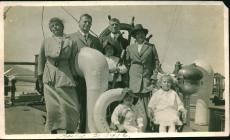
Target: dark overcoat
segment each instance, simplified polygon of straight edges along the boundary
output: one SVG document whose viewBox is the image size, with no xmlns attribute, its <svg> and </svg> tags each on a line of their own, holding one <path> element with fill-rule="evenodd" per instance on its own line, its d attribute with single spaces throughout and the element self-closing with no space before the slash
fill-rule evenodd
<svg viewBox="0 0 230 140">
<path fill-rule="evenodd" d="M 78 32 L 69 35 L 74 42 L 76 44 L 74 45 L 78 47 L 78 49 L 79 49 L 83 47 L 88 47 L 93 48 L 101 52 L 102 52 L 102 44 L 101 44 L 99 39 L 98 38 L 94 36 L 89 33 L 87 39 L 85 39 L 83 35 L 79 32 L 81 31 L 76 31 Z"/>
<path fill-rule="evenodd" d="M 151 83 L 150 79 L 153 74 L 154 69 L 155 71 L 156 65 L 156 61 L 159 61 L 158 56 L 156 49 L 154 45 L 147 42 L 145 42 L 139 54 L 138 49 L 138 45 L 135 43 L 127 47 L 127 51 L 126 58 L 127 64 L 129 68 L 129 86 L 133 91 L 135 93 L 144 93 L 149 92 L 149 87 Z"/>
</svg>

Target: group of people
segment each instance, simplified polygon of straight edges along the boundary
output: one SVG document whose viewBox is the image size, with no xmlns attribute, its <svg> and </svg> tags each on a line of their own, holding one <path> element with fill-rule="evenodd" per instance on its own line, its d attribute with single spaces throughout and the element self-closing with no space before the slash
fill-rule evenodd
<svg viewBox="0 0 230 140">
<path fill-rule="evenodd" d="M 174 130 L 172 125 L 180 122 L 178 115 L 178 111 L 186 112 L 181 101 L 176 92 L 171 90 L 172 80 L 169 75 L 165 75 L 159 80 L 160 86 L 158 91 L 152 94 L 152 81 L 156 80 L 157 76 L 156 76 L 160 68 L 160 64 L 157 52 L 155 46 L 146 40 L 146 36 L 148 33 L 148 29 L 146 29 L 140 24 L 136 24 L 130 34 L 136 41 L 131 45 L 128 40 L 123 37 L 120 31 L 120 21 L 115 18 L 110 19 L 109 26 L 110 34 L 100 39 L 90 34 L 90 30 L 92 23 L 92 16 L 88 14 L 84 14 L 80 16 L 79 25 L 79 31 L 70 35 L 64 34 L 64 25 L 62 20 L 56 17 L 50 19 L 49 24 L 49 28 L 53 35 L 53 36 L 44 40 L 41 47 L 38 59 L 38 79 L 40 87 L 44 89 L 44 94 L 47 112 L 45 128 L 55 135 L 60 130 L 65 130 L 67 133 L 84 132 L 86 105 L 86 98 L 83 94 L 85 90 L 78 87 L 85 87 L 84 79 L 80 78 L 74 69 L 74 59 L 76 55 L 82 47 L 89 47 L 97 50 L 104 54 L 109 67 L 109 89 L 119 87 L 124 88 L 122 96 L 123 96 L 122 103 L 115 108 L 111 120 L 112 124 L 117 128 L 118 132 L 140 132 L 143 125 L 135 112 L 132 108 L 133 104 L 137 102 L 137 100 L 143 103 L 146 114 L 149 119 L 148 123 L 152 121 L 156 123 L 160 124 L 160 131 L 164 131 L 167 125 L 170 131 Z"/>
</svg>

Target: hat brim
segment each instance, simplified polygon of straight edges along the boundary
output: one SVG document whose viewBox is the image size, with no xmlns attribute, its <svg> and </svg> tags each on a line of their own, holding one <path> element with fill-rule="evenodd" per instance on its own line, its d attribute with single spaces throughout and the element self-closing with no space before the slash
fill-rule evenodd
<svg viewBox="0 0 230 140">
<path fill-rule="evenodd" d="M 148 33 L 148 29 L 135 29 L 133 30 L 132 30 L 130 34 L 131 34 L 132 37 L 133 35 L 134 39 L 136 37 L 136 33 L 139 31 L 143 31 L 145 34 L 146 36 Z"/>
<path fill-rule="evenodd" d="M 126 96 L 127 95 L 128 95 L 134 98 L 134 100 L 132 104 L 135 105 L 138 101 L 139 97 L 138 99 L 138 95 L 137 97 L 134 93 L 129 94 L 131 93 L 127 93 L 123 94 L 123 95 L 122 99 L 123 101 Z"/>
</svg>

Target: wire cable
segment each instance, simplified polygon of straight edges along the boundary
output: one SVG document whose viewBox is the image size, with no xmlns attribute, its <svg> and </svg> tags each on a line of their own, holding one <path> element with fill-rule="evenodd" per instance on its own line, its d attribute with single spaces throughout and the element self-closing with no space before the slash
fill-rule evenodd
<svg viewBox="0 0 230 140">
<path fill-rule="evenodd" d="M 12 7 L 9 6 L 8 10 L 7 8 L 6 11 L 4 13 L 4 19 L 6 19 L 6 16 L 9 11 Z"/>
<path fill-rule="evenodd" d="M 62 6 L 60 7 L 70 16 L 78 23 L 79 23 L 79 20 L 77 19 L 69 12 Z M 90 32 L 96 36 L 98 39 L 98 35 L 90 29 Z"/>
<path fill-rule="evenodd" d="M 171 40 L 170 36 L 177 23 L 179 18 L 178 6 L 176 6 L 174 10 L 174 15 L 172 23 L 170 26 L 167 39 L 166 42 L 166 46 L 167 46 L 165 50 L 164 54 L 161 61 L 161 64 L 163 64 L 166 57 L 166 55 L 168 51 L 171 46 L 171 42 L 170 38 Z"/>
<path fill-rule="evenodd" d="M 42 8 L 41 22 L 41 26 L 42 30 L 43 38 L 45 40 L 44 28 L 43 28 L 44 14 L 44 5 Z"/>
</svg>

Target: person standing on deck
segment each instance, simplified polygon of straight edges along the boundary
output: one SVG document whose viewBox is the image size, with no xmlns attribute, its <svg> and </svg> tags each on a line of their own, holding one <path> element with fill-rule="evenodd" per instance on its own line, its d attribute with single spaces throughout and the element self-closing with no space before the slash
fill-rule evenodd
<svg viewBox="0 0 230 140">
<path fill-rule="evenodd" d="M 70 34 L 71 39 L 74 41 L 74 47 L 78 49 L 76 50 L 79 50 L 84 47 L 89 47 L 91 48 L 99 51 L 102 52 L 102 44 L 101 44 L 99 39 L 91 34 L 90 33 L 89 34 L 92 23 L 92 16 L 88 14 L 83 14 L 80 16 L 79 25 L 79 30 L 75 33 Z M 79 98 L 81 107 L 80 128 L 79 132 L 85 133 L 86 123 L 86 113 L 87 109 L 86 104 L 87 106 L 86 84 L 85 79 L 80 77 L 81 76 L 77 76 L 75 79 L 75 80 L 78 84 L 76 90 L 77 88 L 77 92 L 80 94 Z"/>
<path fill-rule="evenodd" d="M 109 21 L 109 28 L 110 34 L 107 34 L 109 35 L 103 37 L 100 39 L 102 44 L 103 44 L 103 48 L 105 48 L 105 46 L 109 45 L 114 47 L 114 52 L 113 56 L 117 57 L 121 59 L 125 58 L 125 51 L 128 45 L 129 45 L 129 41 L 123 37 L 121 32 L 120 31 L 120 23 L 119 19 L 115 18 L 111 18 Z M 123 73 L 121 76 L 122 78 L 122 82 L 120 86 L 118 87 L 125 88 L 123 87 L 128 87 L 128 75 L 127 73 Z M 123 61 L 125 60 L 121 60 L 119 61 Z M 104 52 L 103 52 L 104 54 L 106 53 Z"/>
<path fill-rule="evenodd" d="M 66 130 L 66 133 L 74 133 L 79 126 L 80 113 L 79 98 L 78 94 L 76 92 L 76 84 L 74 80 L 75 75 L 73 75 L 73 67 L 71 67 L 71 60 L 73 60 L 73 56 L 79 51 L 73 46 L 73 42 L 69 36 L 64 34 L 64 25 L 62 20 L 56 17 L 50 19 L 49 24 L 49 28 L 53 35 L 53 36 L 44 40 L 41 47 L 38 59 L 38 81 L 41 88 L 44 83 L 44 94 L 47 113 L 46 118 L 46 123 L 45 128 L 53 134 L 57 134 L 59 130 Z"/>
<path fill-rule="evenodd" d="M 127 50 L 126 58 L 127 66 L 129 70 L 129 88 L 140 98 L 143 103 L 145 109 L 146 115 L 147 117 L 147 106 L 151 96 L 151 89 L 149 88 L 151 85 L 151 77 L 155 76 L 158 71 L 159 65 L 159 61 L 157 51 L 154 44 L 151 44 L 146 41 L 146 36 L 148 32 L 148 29 L 142 28 L 144 27 L 140 24 L 136 24 L 134 28 L 131 33 L 132 36 L 136 39 L 134 43 L 128 46 L 126 52 Z"/>
</svg>

